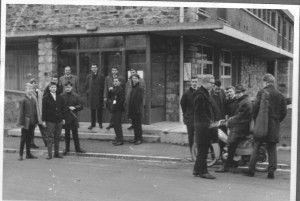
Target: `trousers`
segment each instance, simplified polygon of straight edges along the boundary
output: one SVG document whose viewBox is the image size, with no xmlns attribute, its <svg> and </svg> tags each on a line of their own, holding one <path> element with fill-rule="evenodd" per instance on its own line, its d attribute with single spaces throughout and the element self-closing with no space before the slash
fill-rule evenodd
<svg viewBox="0 0 300 201">
<path fill-rule="evenodd" d="M 59 139 L 61 134 L 62 126 L 62 122 L 55 123 L 51 122 L 46 122 L 47 127 L 48 131 L 47 134 L 48 142 L 47 140 L 48 151 L 48 155 L 51 156 L 52 156 L 52 146 L 54 142 L 54 154 L 57 155 L 59 154 Z"/>
<path fill-rule="evenodd" d="M 33 124 L 29 126 L 29 129 L 26 129 L 22 128 L 21 131 L 21 138 L 20 147 L 20 151 L 19 155 L 22 156 L 23 156 L 23 152 L 25 144 L 26 142 L 26 155 L 30 155 L 30 148 L 31 142 L 33 135 L 35 127 L 35 125 Z"/>
</svg>

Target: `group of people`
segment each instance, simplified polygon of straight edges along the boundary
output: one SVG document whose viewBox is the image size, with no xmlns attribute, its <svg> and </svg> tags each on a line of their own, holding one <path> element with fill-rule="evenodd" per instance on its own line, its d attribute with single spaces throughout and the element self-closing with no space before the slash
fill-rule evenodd
<svg viewBox="0 0 300 201">
<path fill-rule="evenodd" d="M 213 75 L 202 75 L 202 84 L 198 88 L 198 77 L 192 77 L 190 82 L 191 86 L 183 95 L 180 102 L 182 109 L 185 123 L 187 128 L 188 134 L 189 145 L 191 153 L 193 144 L 197 143 L 197 156 L 193 170 L 193 175 L 208 179 L 215 179 L 215 177 L 208 172 L 206 161 L 209 149 L 211 143 L 218 140 L 218 129 L 216 122 L 226 118 L 226 126 L 218 128 L 225 131 L 229 130 L 228 137 L 228 156 L 226 161 L 216 172 L 222 173 L 230 171 L 233 164 L 233 160 L 238 143 L 246 137 L 251 134 L 251 122 L 256 120 L 260 109 L 260 105 L 262 94 L 266 90 L 269 94 L 268 132 L 266 137 L 262 139 L 254 139 L 253 152 L 251 156 L 248 169 L 243 173 L 247 176 L 254 176 L 259 149 L 263 142 L 267 143 L 267 148 L 269 159 L 268 174 L 268 178 L 273 179 L 277 164 L 276 145 L 279 141 L 279 131 L 280 123 L 286 115 L 287 111 L 286 102 L 284 96 L 276 89 L 274 76 L 270 74 L 266 74 L 262 79 L 263 85 L 263 89 L 259 91 L 253 104 L 252 103 L 243 85 L 231 86 L 225 89 L 226 91 L 221 88 L 221 80 L 215 80 Z"/>
<path fill-rule="evenodd" d="M 19 160 L 23 160 L 23 151 L 26 143 L 26 159 L 33 159 L 38 158 L 30 152 L 30 148 L 38 148 L 34 142 L 34 130 L 38 124 L 44 144 L 48 149 L 48 155 L 47 159 L 58 158 L 64 158 L 59 153 L 59 142 L 62 129 L 65 129 L 65 148 L 62 155 L 66 155 L 70 150 L 70 136 L 72 131 L 75 149 L 76 153 L 86 153 L 80 146 L 78 135 L 79 121 L 78 111 L 83 110 L 83 105 L 78 93 L 79 85 L 77 76 L 71 74 L 71 68 L 66 66 L 64 75 L 59 78 L 53 74 L 50 84 L 46 87 L 44 91 L 40 90 L 36 79 L 32 78 L 29 82 L 25 84 L 25 94 L 19 103 L 19 114 L 17 123 L 21 128 L 21 136 Z M 142 123 L 145 83 L 143 79 L 139 77 L 136 69 L 130 69 L 131 75 L 126 84 L 124 79 L 118 75 L 118 67 L 112 67 L 112 74 L 104 78 L 104 76 L 99 72 L 97 64 L 91 64 L 91 72 L 86 79 L 86 87 L 88 98 L 89 106 L 91 110 L 91 124 L 87 129 L 91 129 L 96 126 L 96 115 L 100 128 L 103 128 L 102 123 L 103 108 L 107 108 L 111 115 L 110 124 L 106 129 L 114 128 L 116 136 L 112 143 L 116 146 L 123 145 L 122 118 L 122 113 L 127 111 L 128 118 L 132 120 L 132 125 L 129 129 L 134 129 L 134 144 L 138 145 L 142 143 Z M 52 154 L 52 147 L 54 143 L 54 154 Z"/>
</svg>

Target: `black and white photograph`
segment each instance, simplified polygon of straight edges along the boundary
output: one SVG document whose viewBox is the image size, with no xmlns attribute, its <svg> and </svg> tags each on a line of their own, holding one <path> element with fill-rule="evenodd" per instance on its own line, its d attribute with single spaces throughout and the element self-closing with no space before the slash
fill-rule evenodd
<svg viewBox="0 0 300 201">
<path fill-rule="evenodd" d="M 3 131 L 0 140 L 2 169 L 1 200 L 121 201 L 200 201 L 294 201 L 300 198 L 296 191 L 297 177 L 299 71 L 299 5 L 285 4 L 230 3 L 163 1 L 88 1 L 3 0 L 1 4 L 1 89 L 0 127 Z"/>
</svg>

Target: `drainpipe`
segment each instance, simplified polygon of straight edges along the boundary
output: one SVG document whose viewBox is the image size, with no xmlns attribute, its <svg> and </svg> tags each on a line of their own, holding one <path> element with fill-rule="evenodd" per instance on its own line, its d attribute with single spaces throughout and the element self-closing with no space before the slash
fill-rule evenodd
<svg viewBox="0 0 300 201">
<path fill-rule="evenodd" d="M 181 35 L 180 38 L 180 67 L 179 84 L 179 100 L 180 100 L 183 94 L 183 72 L 184 54 L 184 46 L 183 35 Z M 183 23 L 184 21 L 184 7 L 180 7 L 180 23 Z M 183 116 L 181 107 L 179 102 L 179 121 L 182 122 L 183 122 Z"/>
</svg>

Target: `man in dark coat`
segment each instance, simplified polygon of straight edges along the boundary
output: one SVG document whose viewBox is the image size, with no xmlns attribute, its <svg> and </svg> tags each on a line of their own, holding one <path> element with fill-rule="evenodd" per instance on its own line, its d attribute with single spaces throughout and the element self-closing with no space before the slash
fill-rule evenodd
<svg viewBox="0 0 300 201">
<path fill-rule="evenodd" d="M 121 82 L 121 79 L 119 78 L 114 78 L 113 81 L 113 86 L 114 84 L 113 90 L 109 91 L 108 96 L 108 98 L 110 98 L 112 102 L 111 110 L 112 114 L 112 117 L 111 117 L 113 125 L 116 136 L 115 140 L 111 143 L 116 146 L 123 145 L 123 141 L 122 122 L 122 113 L 124 112 L 125 94 L 125 90 L 120 86 Z"/>
<path fill-rule="evenodd" d="M 198 151 L 196 160 L 194 165 L 193 174 L 195 176 L 199 176 L 206 179 L 215 179 L 215 177 L 208 172 L 207 167 L 207 161 L 206 161 L 210 145 L 213 138 L 217 137 L 217 128 L 214 126 L 215 116 L 213 105 L 210 98 L 210 90 L 213 88 L 215 80 L 213 75 L 205 74 L 202 78 L 202 85 L 194 94 L 194 115 L 195 137 L 195 142 L 197 145 L 197 149 Z"/>
<path fill-rule="evenodd" d="M 216 115 L 216 119 L 214 119 L 217 120 L 225 119 L 225 103 L 226 97 L 224 89 L 221 88 L 221 82 L 220 80 L 216 80 L 215 83 L 215 85 L 211 92 L 211 100 L 214 105 Z"/>
<path fill-rule="evenodd" d="M 198 84 L 198 78 L 196 77 L 192 77 L 190 82 L 191 86 L 190 87 L 183 95 L 180 102 L 181 106 L 183 112 L 184 122 L 187 128 L 188 135 L 188 139 L 190 150 L 191 155 L 192 153 L 192 148 L 194 141 L 194 95 L 193 95 L 196 90 L 197 90 Z"/>
<path fill-rule="evenodd" d="M 78 135 L 79 122 L 78 119 L 78 111 L 82 110 L 83 108 L 82 103 L 78 95 L 72 91 L 73 89 L 73 85 L 71 81 L 67 81 L 64 85 L 65 87 L 64 92 L 61 96 L 64 102 L 64 107 L 63 116 L 65 120 L 65 125 L 63 126 L 65 130 L 65 149 L 62 155 L 66 155 L 70 150 L 70 132 L 72 129 L 72 133 L 75 147 L 75 151 L 78 153 L 85 153 L 85 151 L 84 150 L 80 148 L 80 145 Z"/>
<path fill-rule="evenodd" d="M 92 129 L 96 124 L 96 112 L 97 114 L 97 118 L 99 125 L 100 128 L 103 128 L 102 124 L 103 108 L 103 99 L 104 81 L 104 77 L 100 72 L 97 65 L 96 64 L 92 64 L 91 69 L 92 72 L 87 76 L 86 81 L 86 86 L 89 104 L 89 106 L 91 110 L 91 124 L 88 128 L 88 129 Z"/>
<path fill-rule="evenodd" d="M 236 110 L 235 111 L 235 115 L 231 116 L 227 121 L 227 125 L 230 131 L 228 138 L 228 156 L 227 161 L 215 172 L 228 172 L 230 167 L 233 165 L 233 160 L 238 143 L 250 134 L 250 124 L 252 117 L 252 112 L 251 114 L 252 108 L 251 103 L 248 97 L 249 96 L 245 94 L 245 89 L 243 85 L 237 85 L 235 89 L 236 96 L 237 100 Z"/>
<path fill-rule="evenodd" d="M 142 87 L 140 86 L 139 81 L 140 78 L 138 74 L 132 76 L 132 87 L 129 99 L 129 105 L 128 118 L 132 120 L 132 123 L 134 131 L 134 139 L 133 144 L 138 145 L 142 143 L 142 113 L 143 103 L 144 91 Z"/>
<path fill-rule="evenodd" d="M 59 153 L 59 140 L 61 133 L 62 126 L 64 123 L 63 116 L 62 114 L 64 110 L 64 105 L 61 96 L 57 95 L 56 92 L 56 84 L 55 82 L 51 82 L 49 86 L 49 89 L 50 93 L 43 97 L 42 108 L 42 116 L 43 126 L 48 128 L 47 129 L 47 135 L 48 139 L 47 143 L 48 149 L 48 155 L 47 159 L 52 159 L 52 147 L 54 141 L 54 157 L 57 158 L 63 158 Z"/>
<path fill-rule="evenodd" d="M 111 112 L 111 105 L 112 101 L 108 96 L 109 91 L 112 91 L 114 87 L 113 86 L 113 79 L 115 78 L 119 78 L 120 80 L 120 85 L 124 90 L 125 88 L 125 81 L 123 77 L 119 75 L 118 71 L 118 67 L 114 66 L 116 67 L 112 67 L 112 71 L 111 75 L 109 75 L 105 77 L 104 90 L 103 95 L 104 99 L 104 103 L 108 110 L 109 111 Z M 109 129 L 113 127 L 112 117 L 109 126 L 105 129 Z"/>
<path fill-rule="evenodd" d="M 259 107 L 261 99 L 263 93 L 265 93 L 264 90 L 269 93 L 269 101 L 268 124 L 268 132 L 266 138 L 259 140 L 254 138 L 254 143 L 253 150 L 250 161 L 248 170 L 244 172 L 246 176 L 254 176 L 255 168 L 257 160 L 259 153 L 258 154 L 259 149 L 263 142 L 267 143 L 268 158 L 269 162 L 268 171 L 268 178 L 274 179 L 274 173 L 277 167 L 277 160 L 276 145 L 279 141 L 280 129 L 280 122 L 285 118 L 287 111 L 286 101 L 284 96 L 275 88 L 274 83 L 275 85 L 275 80 L 274 76 L 270 74 L 266 74 L 263 78 L 263 89 L 258 92 L 253 108 L 253 117 L 255 121 L 257 117 L 259 112 L 260 107 Z M 259 121 L 254 123 L 260 123 Z"/>
<path fill-rule="evenodd" d="M 130 72 L 131 74 L 127 81 L 125 90 L 126 96 L 126 110 L 128 114 L 129 101 L 130 95 L 132 88 L 133 84 L 132 83 L 132 76 L 136 74 L 138 74 L 136 69 L 132 68 L 131 67 Z M 146 84 L 143 78 L 140 77 L 139 80 L 139 86 L 143 88 L 144 91 L 146 91 Z M 146 93 L 144 93 L 143 101 L 143 105 L 144 107 L 146 103 L 146 99 L 145 97 Z M 129 130 L 133 129 L 133 125 L 132 125 L 127 129 Z M 143 114 L 143 109 L 142 111 L 142 116 Z"/>
<path fill-rule="evenodd" d="M 26 158 L 29 159 L 33 159 L 37 158 L 37 157 L 31 154 L 30 150 L 31 146 L 30 145 L 31 139 L 33 136 L 34 130 L 37 123 L 38 123 L 37 110 L 36 104 L 37 104 L 36 100 L 34 100 L 32 92 L 33 92 L 33 86 L 29 83 L 27 83 L 25 87 L 25 96 L 20 100 L 20 104 L 19 105 L 20 109 L 18 118 L 17 125 L 21 126 L 21 135 L 20 150 L 19 155 L 20 155 L 18 160 L 23 160 L 23 153 L 25 142 L 26 144 Z"/>
</svg>

